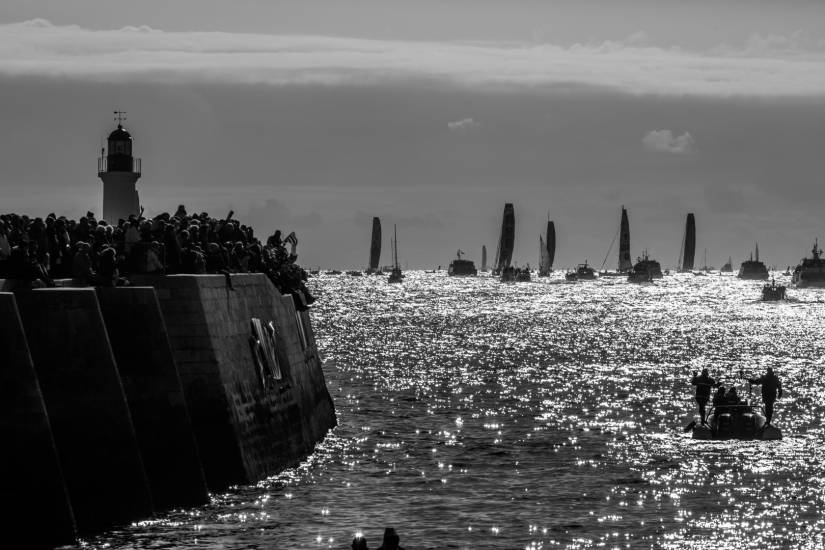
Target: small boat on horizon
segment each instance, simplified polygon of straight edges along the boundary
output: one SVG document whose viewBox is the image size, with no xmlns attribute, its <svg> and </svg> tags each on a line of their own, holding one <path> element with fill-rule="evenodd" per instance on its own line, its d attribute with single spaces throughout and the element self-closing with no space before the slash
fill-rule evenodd
<svg viewBox="0 0 825 550">
<path fill-rule="evenodd" d="M 747 261 L 742 262 L 737 278 L 751 280 L 766 280 L 770 277 L 768 271 L 764 263 L 759 260 L 759 255 L 758 243 L 755 244 L 755 260 L 753 252 Z"/>
<path fill-rule="evenodd" d="M 729 255 L 729 257 L 728 261 L 724 264 L 720 270 L 721 273 L 732 273 L 733 271 L 732 263 L 732 259 Z"/>
<path fill-rule="evenodd" d="M 771 279 L 771 282 L 764 285 L 762 289 L 762 301 L 779 301 L 785 299 L 786 289 L 785 285 L 778 285 L 774 279 Z"/>
<path fill-rule="evenodd" d="M 661 279 L 663 276 L 660 263 L 656 260 L 650 259 L 646 250 L 641 257 L 637 259 L 637 263 L 633 267 L 628 276 L 628 282 L 638 283 L 653 282 L 654 279 Z"/>
<path fill-rule="evenodd" d="M 587 260 L 582 264 L 578 264 L 575 271 L 571 271 L 565 274 L 565 278 L 567 281 L 590 280 L 594 280 L 597 278 L 596 274 L 596 270 L 589 265 L 588 265 Z"/>
<path fill-rule="evenodd" d="M 448 276 L 476 276 L 478 272 L 473 261 L 462 259 L 463 251 L 459 249 L 457 252 L 457 258 L 450 263 L 448 269 Z"/>
<path fill-rule="evenodd" d="M 825 287 L 825 260 L 821 259 L 822 251 L 818 246 L 818 239 L 816 239 L 812 251 L 812 258 L 803 258 L 793 271 L 792 282 L 796 286 L 800 288 L 809 287 Z"/>
</svg>

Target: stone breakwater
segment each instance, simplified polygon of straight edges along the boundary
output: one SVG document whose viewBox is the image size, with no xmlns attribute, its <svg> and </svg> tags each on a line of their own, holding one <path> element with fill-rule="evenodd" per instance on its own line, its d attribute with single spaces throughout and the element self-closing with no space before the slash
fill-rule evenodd
<svg viewBox="0 0 825 550">
<path fill-rule="evenodd" d="M 76 537 L 152 516 L 158 510 L 208 503 L 208 494 L 236 485 L 251 483 L 277 473 L 306 457 L 336 423 L 333 401 L 328 393 L 308 313 L 296 311 L 291 297 L 281 295 L 263 273 L 231 275 L 231 287 L 221 275 L 133 276 L 133 286 L 114 288 L 78 288 L 63 280 L 58 288 L 15 290 L 11 281 L 0 280 L 0 437 L 5 445 L 0 456 L 0 497 L 6 509 L 0 519 L 6 541 L 24 533 L 26 547 L 49 547 L 72 542 Z"/>
</svg>

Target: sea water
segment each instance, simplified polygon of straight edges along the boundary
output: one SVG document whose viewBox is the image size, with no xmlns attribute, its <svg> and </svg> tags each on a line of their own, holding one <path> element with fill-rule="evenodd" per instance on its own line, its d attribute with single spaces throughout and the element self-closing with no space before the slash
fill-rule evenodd
<svg viewBox="0 0 825 550">
<path fill-rule="evenodd" d="M 701 277 L 681 273 L 641 286 L 616 278 L 567 284 L 561 274 L 527 283 L 503 284 L 490 277 L 452 278 L 443 273 L 408 272 L 403 284 L 389 285 L 384 276 L 355 277 L 322 275 L 310 281 L 317 300 L 312 316 L 329 389 L 334 399 L 340 424 L 302 465 L 258 484 L 214 496 L 209 506 L 177 511 L 84 542 L 84 546 L 99 548 L 315 549 L 348 548 L 355 533 L 363 533 L 372 549 L 379 547 L 384 527 L 395 527 L 405 548 L 528 548 L 820 548 L 825 546 L 825 368 L 825 290 L 791 288 L 784 302 L 760 302 L 761 283 L 718 274 Z M 786 387 L 773 422 L 785 435 L 781 441 L 695 441 L 683 429 L 697 414 L 690 377 L 706 366 L 714 377 L 748 397 L 751 388 L 739 376 L 755 376 L 772 366 Z M 750 397 L 761 405 L 758 386 Z"/>
</svg>

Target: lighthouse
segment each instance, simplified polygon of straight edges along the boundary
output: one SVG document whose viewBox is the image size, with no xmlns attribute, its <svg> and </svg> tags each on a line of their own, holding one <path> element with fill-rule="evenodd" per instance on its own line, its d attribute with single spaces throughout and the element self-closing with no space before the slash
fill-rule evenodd
<svg viewBox="0 0 825 550">
<path fill-rule="evenodd" d="M 141 160 L 132 156 L 132 137 L 122 124 L 125 120 L 125 113 L 121 111 L 114 111 L 117 128 L 109 134 L 107 141 L 107 149 L 101 151 L 101 155 L 98 161 L 98 175 L 103 183 L 103 218 L 109 223 L 114 225 L 121 219 L 127 219 L 130 214 L 138 215 L 140 210 L 138 194 L 135 184 L 141 175 Z"/>
</svg>

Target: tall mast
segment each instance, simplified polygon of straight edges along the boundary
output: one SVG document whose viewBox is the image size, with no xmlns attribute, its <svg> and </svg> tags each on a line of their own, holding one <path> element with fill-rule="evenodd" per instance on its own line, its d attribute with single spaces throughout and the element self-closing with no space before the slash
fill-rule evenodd
<svg viewBox="0 0 825 550">
<path fill-rule="evenodd" d="M 397 250 L 398 252 L 397 234 L 397 226 L 398 225 L 394 224 L 394 239 L 395 243 L 394 252 L 395 267 L 398 268 L 399 266 L 398 261 L 398 257 Z"/>
</svg>

